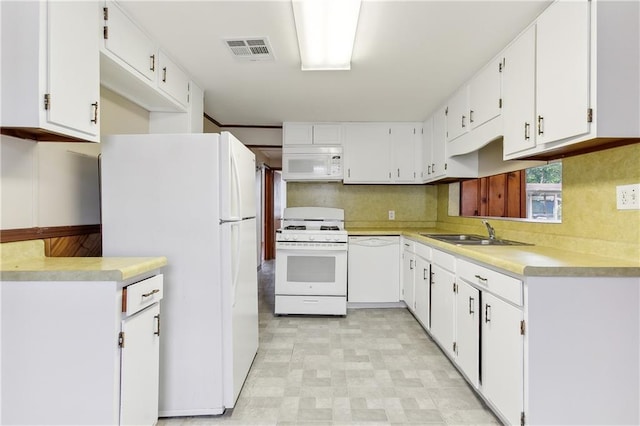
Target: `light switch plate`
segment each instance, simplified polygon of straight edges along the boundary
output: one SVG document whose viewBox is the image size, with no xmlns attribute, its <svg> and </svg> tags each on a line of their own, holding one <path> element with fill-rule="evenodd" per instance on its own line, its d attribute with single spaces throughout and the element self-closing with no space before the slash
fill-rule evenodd
<svg viewBox="0 0 640 426">
<path fill-rule="evenodd" d="M 640 184 L 632 184 L 628 185 L 620 185 L 616 187 L 617 210 L 640 210 Z"/>
</svg>

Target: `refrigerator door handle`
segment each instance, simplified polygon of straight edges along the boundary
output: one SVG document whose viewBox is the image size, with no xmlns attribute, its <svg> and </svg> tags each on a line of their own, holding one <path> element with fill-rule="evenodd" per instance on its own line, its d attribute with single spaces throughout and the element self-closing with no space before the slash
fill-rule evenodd
<svg viewBox="0 0 640 426">
<path fill-rule="evenodd" d="M 230 150 L 230 155 L 231 167 L 233 170 L 233 175 L 235 182 L 235 191 L 236 199 L 235 197 L 236 209 L 236 217 L 241 217 L 242 213 L 241 209 L 242 205 L 241 190 L 241 185 L 239 172 L 237 163 L 237 159 L 233 152 L 233 148 L 231 145 Z"/>
<path fill-rule="evenodd" d="M 232 307 L 235 307 L 237 294 L 238 282 L 240 267 L 240 238 L 240 224 L 236 223 L 231 225 L 231 229 L 233 249 L 233 255 L 232 290 Z"/>
</svg>

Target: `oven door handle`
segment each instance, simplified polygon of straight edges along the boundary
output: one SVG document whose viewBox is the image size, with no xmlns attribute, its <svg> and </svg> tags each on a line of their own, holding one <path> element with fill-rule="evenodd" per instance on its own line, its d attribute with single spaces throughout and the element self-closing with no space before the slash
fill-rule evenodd
<svg viewBox="0 0 640 426">
<path fill-rule="evenodd" d="M 339 254 L 347 253 L 346 247 L 343 249 L 324 249 L 316 247 L 305 247 L 301 246 L 296 248 L 276 248 L 276 256 L 278 253 L 288 255 L 300 255 L 304 253 L 312 253 L 315 255 L 327 255 L 327 256 Z"/>
</svg>

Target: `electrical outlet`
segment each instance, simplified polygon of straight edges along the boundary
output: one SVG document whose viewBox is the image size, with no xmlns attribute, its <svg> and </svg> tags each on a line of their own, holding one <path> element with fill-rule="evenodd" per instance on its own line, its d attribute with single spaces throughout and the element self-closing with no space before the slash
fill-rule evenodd
<svg viewBox="0 0 640 426">
<path fill-rule="evenodd" d="M 621 185 L 616 187 L 617 210 L 640 210 L 640 184 L 632 184 L 628 185 Z"/>
<path fill-rule="evenodd" d="M 395 220 L 395 211 L 393 210 L 389 210 L 388 213 L 388 219 L 391 220 Z"/>
</svg>

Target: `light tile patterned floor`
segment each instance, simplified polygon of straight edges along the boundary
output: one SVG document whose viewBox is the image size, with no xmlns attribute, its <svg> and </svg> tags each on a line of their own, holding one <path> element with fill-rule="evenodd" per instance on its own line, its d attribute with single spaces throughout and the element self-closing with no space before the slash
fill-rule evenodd
<svg viewBox="0 0 640 426">
<path fill-rule="evenodd" d="M 349 309 L 347 317 L 273 316 L 273 262 L 263 266 L 260 276 L 260 348 L 235 408 L 220 416 L 160 419 L 159 426 L 181 426 L 225 424 L 248 425 L 284 425 L 429 424 L 471 425 L 500 423 L 477 397 L 457 371 L 406 309 Z"/>
</svg>

